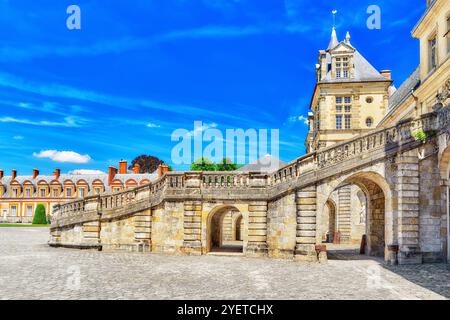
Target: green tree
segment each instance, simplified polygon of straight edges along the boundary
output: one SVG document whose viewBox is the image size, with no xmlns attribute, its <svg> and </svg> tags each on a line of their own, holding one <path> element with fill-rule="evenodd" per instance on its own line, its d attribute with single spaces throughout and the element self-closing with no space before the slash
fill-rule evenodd
<svg viewBox="0 0 450 320">
<path fill-rule="evenodd" d="M 207 158 L 201 157 L 203 158 L 198 159 L 192 163 L 191 168 L 192 171 L 216 171 L 216 165 L 213 163 Z"/>
<path fill-rule="evenodd" d="M 219 171 L 234 171 L 238 169 L 238 165 L 234 163 L 228 158 L 224 158 L 221 163 L 216 164 L 216 170 Z"/>
<path fill-rule="evenodd" d="M 33 219 L 32 224 L 47 224 L 47 219 L 44 205 L 42 204 L 38 204 L 35 210 L 35 213 Z"/>
</svg>

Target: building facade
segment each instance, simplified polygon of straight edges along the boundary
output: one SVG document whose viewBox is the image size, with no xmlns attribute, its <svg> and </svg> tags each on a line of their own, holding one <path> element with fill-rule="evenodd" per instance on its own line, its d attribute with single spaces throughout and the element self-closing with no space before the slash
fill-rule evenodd
<svg viewBox="0 0 450 320">
<path fill-rule="evenodd" d="M 420 41 L 420 61 L 418 66 L 399 88 L 390 98 L 388 112 L 378 126 L 383 127 L 389 126 L 399 121 L 411 118 L 417 118 L 424 114 L 435 111 L 435 109 L 444 106 L 448 103 L 448 94 L 450 86 L 450 81 L 449 77 L 450 69 L 450 1 L 446 0 L 427 0 L 427 10 L 412 31 L 412 36 Z"/>
<path fill-rule="evenodd" d="M 150 183 L 158 177 L 158 173 L 148 174 L 141 174 L 138 166 L 134 167 L 132 172 L 127 171 L 127 161 L 121 161 L 118 169 L 110 166 L 107 174 L 61 174 L 60 169 L 56 169 L 52 175 L 40 175 L 39 169 L 34 169 L 32 175 L 24 176 L 18 175 L 17 170 L 12 170 L 11 176 L 5 176 L 3 170 L 0 170 L 0 222 L 15 223 L 31 223 L 33 218 L 37 204 L 43 204 L 46 210 L 46 214 L 51 216 L 53 212 L 53 206 L 57 204 L 61 204 L 75 199 L 98 194 L 116 193 L 131 188 Z M 167 166 L 162 166 L 159 172 L 167 171 Z"/>
</svg>

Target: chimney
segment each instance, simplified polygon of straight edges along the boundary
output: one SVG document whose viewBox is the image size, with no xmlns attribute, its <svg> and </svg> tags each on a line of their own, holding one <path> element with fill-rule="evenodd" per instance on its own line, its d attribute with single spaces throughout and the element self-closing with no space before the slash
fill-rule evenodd
<svg viewBox="0 0 450 320">
<path fill-rule="evenodd" d="M 119 173 L 122 174 L 127 174 L 127 161 L 123 160 L 122 159 L 119 163 Z"/>
<path fill-rule="evenodd" d="M 110 166 L 108 170 L 108 185 L 111 185 L 113 180 L 114 180 L 114 178 L 117 173 L 117 168 Z"/>
<path fill-rule="evenodd" d="M 17 170 L 16 169 L 12 169 L 12 176 L 11 180 L 15 180 L 15 179 L 17 176 Z"/>
<path fill-rule="evenodd" d="M 389 80 L 392 80 L 391 75 L 391 70 L 384 70 L 380 71 L 380 74 L 384 77 Z"/>
<path fill-rule="evenodd" d="M 168 166 L 164 164 L 160 164 L 158 167 L 158 177 L 162 177 L 165 173 L 169 171 L 169 166 Z"/>
<path fill-rule="evenodd" d="M 1 181 L 4 175 L 4 172 L 1 168 L 0 171 L 0 179 Z"/>
<path fill-rule="evenodd" d="M 58 167 L 57 169 L 55 169 L 54 173 L 53 173 L 55 177 L 56 180 L 58 180 L 60 176 L 61 171 L 60 170 Z"/>
<path fill-rule="evenodd" d="M 34 170 L 33 168 L 33 179 L 36 179 L 37 178 L 39 174 L 39 170 L 35 168 Z"/>
<path fill-rule="evenodd" d="M 140 165 L 137 163 L 136 163 L 133 168 L 133 172 L 136 174 L 139 174 L 140 172 Z"/>
</svg>

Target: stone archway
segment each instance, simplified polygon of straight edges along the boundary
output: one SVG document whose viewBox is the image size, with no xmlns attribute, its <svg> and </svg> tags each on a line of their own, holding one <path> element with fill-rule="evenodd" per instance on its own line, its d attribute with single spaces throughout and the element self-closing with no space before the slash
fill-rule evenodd
<svg viewBox="0 0 450 320">
<path fill-rule="evenodd" d="M 366 223 L 365 227 L 366 241 L 365 251 L 367 255 L 387 258 L 387 244 L 393 243 L 393 234 L 392 199 L 390 187 L 386 180 L 378 173 L 367 171 L 357 173 L 343 176 L 328 190 L 328 198 L 324 200 L 322 208 L 327 207 L 329 199 L 334 191 L 344 185 L 356 185 L 363 193 L 368 202 L 364 210 L 366 213 L 365 221 Z"/>
<path fill-rule="evenodd" d="M 223 206 L 211 212 L 208 217 L 207 226 L 207 252 L 243 252 L 243 215 L 235 206 Z M 239 229 L 239 241 L 235 238 Z"/>
</svg>

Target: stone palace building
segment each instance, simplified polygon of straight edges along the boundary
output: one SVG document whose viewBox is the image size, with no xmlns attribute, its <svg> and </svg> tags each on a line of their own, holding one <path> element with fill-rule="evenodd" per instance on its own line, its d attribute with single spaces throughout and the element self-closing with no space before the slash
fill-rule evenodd
<svg viewBox="0 0 450 320">
<path fill-rule="evenodd" d="M 334 29 L 327 50 L 320 50 L 316 70 L 317 83 L 310 104 L 309 131 L 306 142 L 308 153 L 272 172 L 239 171 L 233 172 L 168 172 L 154 181 L 121 192 L 92 195 L 54 207 L 49 245 L 108 250 L 129 250 L 181 254 L 202 254 L 229 249 L 238 250 L 247 256 L 265 256 L 303 261 L 322 261 L 326 259 L 326 242 L 361 243 L 364 254 L 383 257 L 387 263 L 409 264 L 449 260 L 450 121 L 449 106 L 450 75 L 449 0 L 427 1 L 427 10 L 412 31 L 412 36 L 420 41 L 420 64 L 397 90 L 392 86 L 390 71 L 377 71 L 352 44 L 350 33 L 340 42 Z"/>
<path fill-rule="evenodd" d="M 42 204 L 45 206 L 47 215 L 53 215 L 53 211 L 54 205 L 62 204 L 75 199 L 93 195 L 97 195 L 114 192 L 118 192 L 152 182 L 168 170 L 167 166 L 160 166 L 157 172 L 150 174 L 141 174 L 139 166 L 135 166 L 131 172 L 128 171 L 126 161 L 119 162 L 119 169 L 110 166 L 107 174 L 61 174 L 60 169 L 56 169 L 52 175 L 40 175 L 39 169 L 34 169 L 31 175 L 18 175 L 17 171 L 13 169 L 10 176 L 5 176 L 3 170 L 0 170 L 0 222 L 13 223 L 31 223 L 35 209 L 38 204 Z"/>
</svg>

